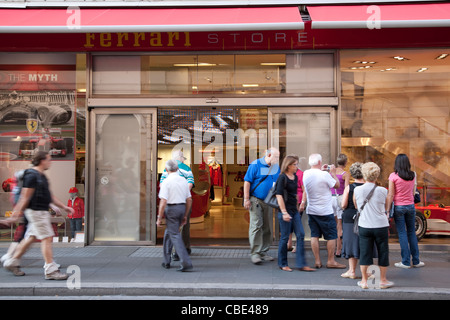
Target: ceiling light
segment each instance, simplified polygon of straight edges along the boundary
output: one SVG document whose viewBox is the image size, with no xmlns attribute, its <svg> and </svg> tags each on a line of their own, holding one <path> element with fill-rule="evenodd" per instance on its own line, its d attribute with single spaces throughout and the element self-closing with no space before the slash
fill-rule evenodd
<svg viewBox="0 0 450 320">
<path fill-rule="evenodd" d="M 259 87 L 259 84 L 242 84 L 242 87 Z"/>
<path fill-rule="evenodd" d="M 215 66 L 218 64 L 208 63 L 179 63 L 177 64 L 173 64 L 173 66 L 178 67 L 204 67 L 211 66 Z"/>
<path fill-rule="evenodd" d="M 424 72 L 428 70 L 429 69 L 424 67 L 422 69 L 421 67 L 418 71 L 417 69 L 417 72 Z"/>
<path fill-rule="evenodd" d="M 353 61 L 353 63 L 358 64 L 375 64 L 378 62 L 370 61 L 362 61 L 356 60 L 358 61 Z"/>
<path fill-rule="evenodd" d="M 372 68 L 372 66 L 367 65 L 365 66 L 353 67 L 349 67 L 349 69 L 354 70 L 359 70 Z"/>
<path fill-rule="evenodd" d="M 391 68 L 387 68 L 379 71 L 382 71 L 380 72 L 391 71 L 395 71 L 398 69 L 395 67 L 389 67 Z"/>
<path fill-rule="evenodd" d="M 410 59 L 400 56 L 396 56 L 392 58 L 395 59 L 399 61 L 405 61 Z"/>
<path fill-rule="evenodd" d="M 435 58 L 437 60 L 445 59 L 448 55 L 449 57 L 449 54 L 445 54 L 447 53 L 443 54 L 442 54 Z"/>
<path fill-rule="evenodd" d="M 264 63 L 260 63 L 261 66 L 286 66 L 286 63 L 282 62 L 268 62 Z"/>
</svg>

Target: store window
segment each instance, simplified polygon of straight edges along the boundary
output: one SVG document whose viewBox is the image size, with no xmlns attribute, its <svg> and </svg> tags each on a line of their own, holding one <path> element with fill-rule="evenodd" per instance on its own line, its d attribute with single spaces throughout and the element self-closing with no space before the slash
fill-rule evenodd
<svg viewBox="0 0 450 320">
<path fill-rule="evenodd" d="M 355 161 L 373 161 L 380 165 L 382 171 L 379 182 L 387 187 L 389 174 L 393 171 L 394 161 L 397 154 L 404 153 L 409 156 L 413 169 L 417 174 L 419 187 L 422 197 L 421 206 L 429 207 L 428 210 L 450 205 L 450 166 L 449 157 L 450 135 L 450 63 L 450 48 L 437 49 L 341 50 L 340 59 L 342 86 L 341 114 L 342 120 L 342 137 L 341 141 L 342 151 L 348 155 L 350 164 Z M 437 217 L 432 214 L 428 219 L 428 233 L 450 234 L 449 217 Z"/>
<path fill-rule="evenodd" d="M 305 96 L 322 95 L 335 95 L 335 84 L 334 53 L 296 53 L 294 54 L 248 54 L 242 55 L 234 54 L 212 55 L 179 55 L 111 56 L 98 55 L 93 57 L 93 95 L 99 95 L 209 95 L 233 94 L 239 96 L 257 94 L 285 94 Z"/>
<path fill-rule="evenodd" d="M 59 53 L 44 54 L 26 53 L 0 53 L 0 177 L 3 183 L 0 195 L 0 219 L 9 215 L 12 208 L 11 195 L 14 173 L 30 166 L 30 159 L 37 150 L 47 150 L 52 156 L 52 167 L 46 174 L 50 182 L 51 189 L 55 196 L 65 203 L 68 203 L 70 189 L 76 187 L 79 198 L 84 199 L 84 164 L 85 124 L 86 60 L 85 54 Z M 83 239 L 83 225 L 72 233 L 69 219 L 55 216 L 52 220 L 58 241 L 69 241 L 76 237 L 76 232 L 80 233 L 79 239 Z M 1 239 L 7 241 L 14 239 L 15 226 L 10 230 L 2 230 Z"/>
</svg>

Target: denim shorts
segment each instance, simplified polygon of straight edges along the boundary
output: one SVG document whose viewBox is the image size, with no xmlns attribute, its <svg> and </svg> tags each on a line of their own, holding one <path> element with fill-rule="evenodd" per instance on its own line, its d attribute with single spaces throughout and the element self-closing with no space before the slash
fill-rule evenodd
<svg viewBox="0 0 450 320">
<path fill-rule="evenodd" d="M 333 213 L 329 215 L 322 216 L 314 215 L 308 215 L 308 223 L 311 230 L 311 237 L 318 237 L 318 238 L 322 237 L 326 240 L 332 240 L 337 239 L 337 234 L 336 221 Z"/>
</svg>

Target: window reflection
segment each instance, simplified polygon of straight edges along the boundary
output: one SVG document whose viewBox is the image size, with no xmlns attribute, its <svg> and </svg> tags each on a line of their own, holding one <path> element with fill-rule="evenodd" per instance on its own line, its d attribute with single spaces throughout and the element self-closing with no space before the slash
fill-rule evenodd
<svg viewBox="0 0 450 320">
<path fill-rule="evenodd" d="M 250 94 L 277 94 L 284 93 L 300 95 L 334 95 L 334 55 L 330 53 L 321 54 L 301 53 L 294 54 L 253 54 L 237 55 L 233 54 L 215 55 L 171 55 L 160 56 L 156 55 L 140 56 L 93 56 L 93 94 L 155 95 L 226 94 L 242 95 Z"/>
<path fill-rule="evenodd" d="M 397 154 L 406 153 L 411 159 L 413 170 L 417 172 L 419 185 L 425 197 L 425 204 L 443 204 L 450 205 L 450 170 L 448 154 L 449 138 L 449 111 L 450 59 L 436 58 L 449 50 L 437 49 L 403 50 L 357 50 L 341 52 L 342 101 L 342 151 L 349 156 L 349 163 L 356 161 L 373 161 L 379 164 L 382 170 L 380 181 L 387 186 L 389 174 L 393 171 L 394 160 Z"/>
</svg>

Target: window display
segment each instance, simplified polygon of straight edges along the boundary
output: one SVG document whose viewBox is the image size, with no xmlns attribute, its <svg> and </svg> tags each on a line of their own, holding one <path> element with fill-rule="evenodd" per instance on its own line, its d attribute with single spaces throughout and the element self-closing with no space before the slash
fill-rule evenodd
<svg viewBox="0 0 450 320">
<path fill-rule="evenodd" d="M 84 101 L 79 99 L 80 86 L 85 87 L 84 80 L 79 84 L 78 71 L 86 74 L 79 62 L 85 60 L 85 55 L 67 54 L 15 54 L 1 53 L 0 58 L 0 132 L 1 158 L 0 181 L 7 181 L 13 177 L 15 172 L 29 167 L 30 160 L 37 151 L 41 150 L 49 152 L 54 162 L 53 169 L 49 174 L 50 183 L 56 197 L 63 200 L 68 198 L 68 194 L 62 190 L 67 190 L 76 183 L 75 178 L 75 163 L 77 147 L 76 136 L 77 118 L 78 114 L 77 109 L 84 110 Z M 5 216 L 7 211 L 11 210 L 11 204 L 8 200 L 8 188 L 4 188 L 4 192 L 0 193 L 0 218 Z M 65 229 L 65 223 L 59 223 L 61 238 L 68 235 Z M 2 233 L 2 238 L 10 241 L 10 235 Z M 64 180 L 55 178 L 62 175 L 66 176 Z"/>
<path fill-rule="evenodd" d="M 416 172 L 422 202 L 416 205 L 416 210 L 427 217 L 426 232 L 420 231 L 426 235 L 438 234 L 450 236 L 450 216 L 445 208 L 450 206 L 450 162 L 449 158 L 450 134 L 450 118 L 448 102 L 450 98 L 450 61 L 444 53 L 449 52 L 448 48 L 433 49 L 361 50 L 341 50 L 342 104 L 342 152 L 348 155 L 350 164 L 356 161 L 372 161 L 380 165 L 381 173 L 379 180 L 386 187 L 389 175 L 393 170 L 395 157 L 400 153 L 406 153 L 411 160 L 412 170 Z M 419 228 L 423 228 L 425 224 L 418 222 Z"/>
</svg>

